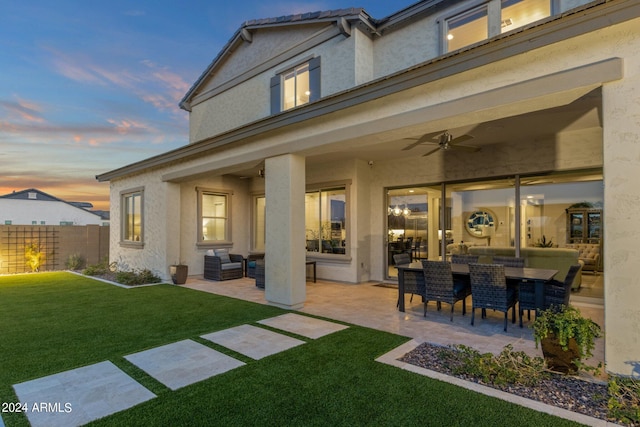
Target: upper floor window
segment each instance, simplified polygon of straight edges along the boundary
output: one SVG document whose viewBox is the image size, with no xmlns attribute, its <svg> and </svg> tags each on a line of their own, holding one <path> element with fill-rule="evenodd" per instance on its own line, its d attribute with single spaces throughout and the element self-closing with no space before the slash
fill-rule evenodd
<svg viewBox="0 0 640 427">
<path fill-rule="evenodd" d="M 121 233 L 121 241 L 125 243 L 143 244 L 143 210 L 144 190 L 140 188 L 131 190 L 121 193 L 122 224 Z"/>
<path fill-rule="evenodd" d="M 279 72 L 271 80 L 271 112 L 276 113 L 300 106 L 316 100 L 320 98 L 320 57 L 315 57 L 308 61 L 291 68 Z"/>
<path fill-rule="evenodd" d="M 479 6 L 459 12 L 444 18 L 442 27 L 444 52 L 450 52 L 531 23 L 548 17 L 552 15 L 552 0 L 499 0 L 500 8 L 491 8 L 486 2 Z"/>
<path fill-rule="evenodd" d="M 528 24 L 545 18 L 551 16 L 552 12 L 551 4 L 550 0 L 502 0 L 501 5 L 501 32 L 503 33 Z"/>
<path fill-rule="evenodd" d="M 305 63 L 282 75 L 283 84 L 282 85 L 282 94 L 283 110 L 287 110 L 292 108 L 298 106 L 308 103 L 310 98 L 309 75 L 309 63 Z"/>
<path fill-rule="evenodd" d="M 230 232 L 230 193 L 224 191 L 210 190 L 198 188 L 198 241 L 201 243 L 228 243 L 231 241 Z"/>
<path fill-rule="evenodd" d="M 457 15 L 451 18 L 446 20 L 447 31 L 446 32 L 446 39 L 447 51 L 452 51 L 488 38 L 488 7 L 485 5 Z"/>
</svg>

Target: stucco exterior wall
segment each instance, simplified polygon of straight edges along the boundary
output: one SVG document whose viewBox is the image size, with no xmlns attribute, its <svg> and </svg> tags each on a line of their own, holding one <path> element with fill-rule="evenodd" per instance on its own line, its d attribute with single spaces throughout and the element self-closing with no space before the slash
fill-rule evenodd
<svg viewBox="0 0 640 427">
<path fill-rule="evenodd" d="M 640 278 L 638 263 L 640 256 L 640 248 L 637 242 L 640 237 L 640 225 L 637 220 L 638 211 L 640 207 L 640 193 L 638 186 L 640 175 L 640 85 L 640 59 L 638 55 L 625 55 L 625 79 L 605 85 L 603 92 L 604 105 L 603 112 L 604 129 L 603 137 L 605 193 L 604 237 L 605 301 L 605 320 L 606 330 L 605 351 L 607 367 L 612 371 L 640 377 L 640 370 Z M 629 26 L 627 36 L 620 41 L 620 48 L 626 51 L 635 48 L 637 53 L 638 27 L 640 23 L 636 19 L 634 32 Z"/>
<path fill-rule="evenodd" d="M 245 73 L 298 44 L 309 38 L 322 29 L 332 25 L 327 23 L 299 26 L 267 28 L 256 30 L 251 42 L 241 42 L 229 56 L 216 68 L 215 72 L 208 80 L 200 92 L 205 92 L 220 86 L 228 81 Z"/>
<path fill-rule="evenodd" d="M 254 121 L 267 117 L 271 114 L 270 103 L 270 82 L 271 78 L 315 56 L 321 56 L 321 91 L 323 97 L 354 87 L 356 83 L 356 73 L 362 81 L 363 76 L 367 77 L 367 70 L 362 67 L 367 65 L 367 59 L 361 57 L 356 71 L 356 43 L 371 43 L 358 29 L 353 28 L 354 36 L 348 37 L 337 35 L 310 50 L 277 63 L 267 70 L 202 102 L 194 103 L 190 116 L 190 143 L 196 142 L 212 137 Z M 247 55 L 251 55 L 259 49 L 282 52 L 283 48 L 277 44 L 282 38 L 292 34 L 291 29 L 281 31 L 271 30 L 265 35 L 263 30 L 255 32 L 253 43 L 244 43 L 241 48 Z M 227 72 L 234 64 L 224 64 L 224 75 L 229 79 L 242 73 L 246 64 L 235 64 L 239 69 L 232 73 Z M 217 75 L 212 80 L 218 85 L 224 82 Z M 262 52 L 258 56 L 263 57 Z"/>
</svg>

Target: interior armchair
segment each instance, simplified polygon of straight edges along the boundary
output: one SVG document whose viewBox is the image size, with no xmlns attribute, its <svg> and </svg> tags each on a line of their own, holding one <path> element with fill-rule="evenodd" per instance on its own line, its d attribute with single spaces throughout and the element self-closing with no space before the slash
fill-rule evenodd
<svg viewBox="0 0 640 427">
<path fill-rule="evenodd" d="M 229 254 L 228 249 L 217 249 L 209 252 L 205 255 L 204 272 L 204 278 L 206 279 L 219 281 L 232 279 L 243 278 L 243 259 L 242 255 L 234 254 Z"/>
<path fill-rule="evenodd" d="M 592 271 L 597 273 L 600 268 L 600 244 L 579 243 L 581 244 L 566 244 L 566 248 L 576 249 L 579 253 L 578 259 L 582 266 L 582 271 Z"/>
</svg>

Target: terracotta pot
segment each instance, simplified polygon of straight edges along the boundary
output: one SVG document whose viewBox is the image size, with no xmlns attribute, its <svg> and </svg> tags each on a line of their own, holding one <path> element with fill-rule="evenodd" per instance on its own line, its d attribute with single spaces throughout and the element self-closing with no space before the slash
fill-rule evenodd
<svg viewBox="0 0 640 427">
<path fill-rule="evenodd" d="M 541 340 L 541 344 L 543 355 L 549 369 L 558 372 L 566 374 L 577 374 L 578 368 L 574 362 L 574 361 L 579 358 L 579 351 L 577 343 L 574 338 L 570 338 L 568 345 L 568 349 L 566 350 L 560 345 L 557 338 L 553 334 Z"/>
<path fill-rule="evenodd" d="M 187 279 L 188 273 L 188 265 L 171 265 L 170 268 L 170 272 L 172 279 L 173 283 L 178 285 L 185 284 Z"/>
</svg>

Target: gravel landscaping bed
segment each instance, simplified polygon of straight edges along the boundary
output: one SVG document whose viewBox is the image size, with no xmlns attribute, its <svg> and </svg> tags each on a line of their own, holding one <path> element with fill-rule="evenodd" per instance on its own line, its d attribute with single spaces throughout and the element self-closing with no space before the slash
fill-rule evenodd
<svg viewBox="0 0 640 427">
<path fill-rule="evenodd" d="M 463 379 L 472 382 L 495 388 L 506 392 L 593 417 L 610 421 L 607 417 L 607 400 L 608 392 L 606 383 L 589 381 L 575 377 L 556 374 L 552 374 L 533 387 L 517 384 L 497 385 L 485 383 L 480 379 L 464 374 L 454 374 L 450 362 L 443 360 L 442 351 L 456 353 L 456 349 L 427 343 L 423 343 L 416 348 L 399 359 L 400 361 Z"/>
</svg>

